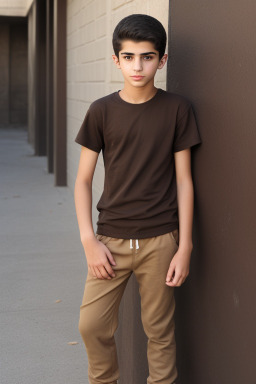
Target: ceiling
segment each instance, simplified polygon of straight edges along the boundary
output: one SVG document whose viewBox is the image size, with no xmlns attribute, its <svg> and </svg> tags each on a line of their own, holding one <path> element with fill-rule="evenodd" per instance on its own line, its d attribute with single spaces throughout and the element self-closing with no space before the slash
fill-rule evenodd
<svg viewBox="0 0 256 384">
<path fill-rule="evenodd" d="M 0 0 L 0 16 L 27 16 L 28 11 L 33 1 L 34 0 Z"/>
</svg>

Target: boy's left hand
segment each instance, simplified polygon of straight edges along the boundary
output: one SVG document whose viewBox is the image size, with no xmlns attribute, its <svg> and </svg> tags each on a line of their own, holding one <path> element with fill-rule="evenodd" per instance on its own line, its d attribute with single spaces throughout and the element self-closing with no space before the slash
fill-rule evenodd
<svg viewBox="0 0 256 384">
<path fill-rule="evenodd" d="M 190 262 L 191 251 L 184 250 L 180 249 L 178 249 L 178 250 L 173 257 L 168 270 L 166 278 L 166 285 L 173 287 L 177 287 L 182 285 L 186 279 L 189 274 L 189 270 Z"/>
</svg>

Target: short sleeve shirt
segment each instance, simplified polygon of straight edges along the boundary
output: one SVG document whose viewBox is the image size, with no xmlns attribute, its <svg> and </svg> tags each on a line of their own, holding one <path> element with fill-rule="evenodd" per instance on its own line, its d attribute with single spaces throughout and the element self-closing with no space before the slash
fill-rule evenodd
<svg viewBox="0 0 256 384">
<path fill-rule="evenodd" d="M 184 97 L 158 88 L 156 94 L 149 100 L 143 103 L 135 104 L 124 101 L 117 91 L 93 102 L 87 112 L 75 140 L 79 144 L 99 153 L 102 151 L 105 170 L 105 176 L 103 192 L 97 204 L 97 209 L 99 213 L 97 224 L 97 234 L 118 238 L 128 239 L 132 238 L 137 239 L 162 235 L 179 227 L 175 170 L 174 153 L 201 143 L 200 136 L 191 103 Z"/>
</svg>

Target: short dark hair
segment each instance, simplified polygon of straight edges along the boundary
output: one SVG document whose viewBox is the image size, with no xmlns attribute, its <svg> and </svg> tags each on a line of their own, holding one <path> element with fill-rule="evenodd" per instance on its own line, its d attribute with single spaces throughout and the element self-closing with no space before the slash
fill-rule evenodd
<svg viewBox="0 0 256 384">
<path fill-rule="evenodd" d="M 122 41 L 127 40 L 132 40 L 136 42 L 146 41 L 150 41 L 154 44 L 154 48 L 159 52 L 159 60 L 162 58 L 165 52 L 167 36 L 166 38 L 166 32 L 162 24 L 155 18 L 151 16 L 143 14 L 132 14 L 122 19 L 117 25 L 114 30 L 112 42 L 114 51 L 116 56 L 119 57 L 119 52 L 121 49 Z"/>
</svg>

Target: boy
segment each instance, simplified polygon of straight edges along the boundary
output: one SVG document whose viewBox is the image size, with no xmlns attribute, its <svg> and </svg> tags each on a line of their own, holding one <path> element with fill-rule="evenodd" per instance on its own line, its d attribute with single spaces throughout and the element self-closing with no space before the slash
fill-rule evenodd
<svg viewBox="0 0 256 384">
<path fill-rule="evenodd" d="M 163 68 L 167 60 L 165 52 L 166 34 L 162 24 L 154 18 L 146 15 L 136 14 L 127 17 L 119 22 L 113 33 L 114 63 L 122 72 L 124 79 L 124 89 L 94 101 L 90 107 L 75 140 L 82 148 L 75 188 L 75 202 L 81 240 L 85 251 L 88 267 L 88 271 L 80 313 L 79 330 L 84 341 L 88 357 L 88 374 L 90 384 L 116 384 L 119 377 L 118 362 L 114 334 L 118 325 L 118 309 L 127 282 L 133 271 L 138 282 L 141 299 L 141 313 L 143 326 L 148 339 L 147 353 L 149 369 L 147 384 L 174 384 L 177 377 L 174 326 L 174 287 L 180 286 L 188 276 L 192 246 L 193 188 L 190 165 L 190 147 L 201 142 L 190 102 L 184 97 L 154 87 L 154 77 L 157 70 Z M 93 230 L 92 219 L 92 181 L 98 155 L 102 149 L 105 169 L 104 191 L 97 205 L 99 212 L 96 235 Z"/>
</svg>

